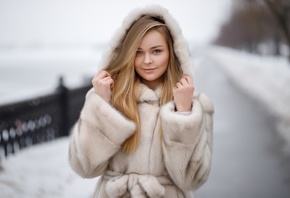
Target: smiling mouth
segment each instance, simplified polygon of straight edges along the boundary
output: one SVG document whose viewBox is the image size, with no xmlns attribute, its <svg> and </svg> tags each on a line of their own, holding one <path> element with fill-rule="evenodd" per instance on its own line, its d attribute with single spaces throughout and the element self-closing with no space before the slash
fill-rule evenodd
<svg viewBox="0 0 290 198">
<path fill-rule="evenodd" d="M 154 68 L 149 68 L 147 69 L 143 69 L 145 72 L 150 73 L 154 71 L 156 69 Z"/>
</svg>

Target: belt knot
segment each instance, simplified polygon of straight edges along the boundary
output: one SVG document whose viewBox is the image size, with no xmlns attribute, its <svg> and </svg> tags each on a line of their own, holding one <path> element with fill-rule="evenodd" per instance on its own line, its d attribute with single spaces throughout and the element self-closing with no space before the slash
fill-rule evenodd
<svg viewBox="0 0 290 198">
<path fill-rule="evenodd" d="M 107 171 L 103 178 L 108 179 L 106 186 L 106 191 L 110 198 L 123 197 L 130 197 L 144 198 L 148 197 L 153 198 L 159 198 L 164 197 L 165 193 L 165 189 L 164 189 L 163 185 L 168 185 L 172 184 L 171 180 L 166 176 L 160 176 L 156 177 L 151 175 L 127 174 L 123 174 L 111 171 Z"/>
</svg>

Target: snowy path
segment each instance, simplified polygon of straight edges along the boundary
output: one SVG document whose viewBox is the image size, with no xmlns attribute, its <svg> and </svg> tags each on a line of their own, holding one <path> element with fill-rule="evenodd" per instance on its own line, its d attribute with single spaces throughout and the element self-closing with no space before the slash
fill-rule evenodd
<svg viewBox="0 0 290 198">
<path fill-rule="evenodd" d="M 286 164 L 280 149 L 279 137 L 272 120 L 266 111 L 258 104 L 250 100 L 246 95 L 241 93 L 233 84 L 217 65 L 218 64 L 209 58 L 200 67 L 196 76 L 196 86 L 201 91 L 205 92 L 213 101 L 215 106 L 214 133 L 214 149 L 212 169 L 208 182 L 196 193 L 196 198 L 210 198 L 208 197 L 222 198 L 226 197 L 233 198 L 255 197 L 256 198 L 270 198 L 274 197 L 285 198 L 290 198 L 290 163 Z"/>
</svg>

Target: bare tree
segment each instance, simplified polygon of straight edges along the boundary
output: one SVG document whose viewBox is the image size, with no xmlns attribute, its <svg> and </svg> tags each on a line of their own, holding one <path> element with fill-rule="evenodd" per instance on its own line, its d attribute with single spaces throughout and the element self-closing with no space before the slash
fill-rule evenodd
<svg viewBox="0 0 290 198">
<path fill-rule="evenodd" d="M 284 34 L 286 40 L 288 47 L 289 52 L 290 50 L 290 0 L 264 0 L 264 1 L 273 15 L 281 29 Z M 290 62 L 290 53 L 290 51 L 289 53 L 288 58 Z"/>
<path fill-rule="evenodd" d="M 236 48 L 242 48 L 255 53 L 260 53 L 258 47 L 260 44 L 267 43 L 272 43 L 272 53 L 276 55 L 280 55 L 280 49 L 281 43 L 288 45 L 289 51 L 290 52 L 290 17 L 290 0 L 235 0 L 233 5 L 232 14 L 229 20 L 222 27 L 219 35 L 215 41 L 215 44 L 223 45 Z M 290 53 L 288 53 L 289 57 L 290 62 Z"/>
</svg>

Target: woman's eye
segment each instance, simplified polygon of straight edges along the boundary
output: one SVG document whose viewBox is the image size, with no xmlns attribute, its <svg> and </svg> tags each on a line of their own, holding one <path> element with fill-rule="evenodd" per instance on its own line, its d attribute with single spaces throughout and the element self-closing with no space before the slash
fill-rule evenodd
<svg viewBox="0 0 290 198">
<path fill-rule="evenodd" d="M 152 52 L 155 54 L 157 54 L 161 52 L 161 50 L 157 49 Z"/>
<path fill-rule="evenodd" d="M 144 52 L 138 50 L 136 53 L 136 55 L 140 55 Z"/>
</svg>

